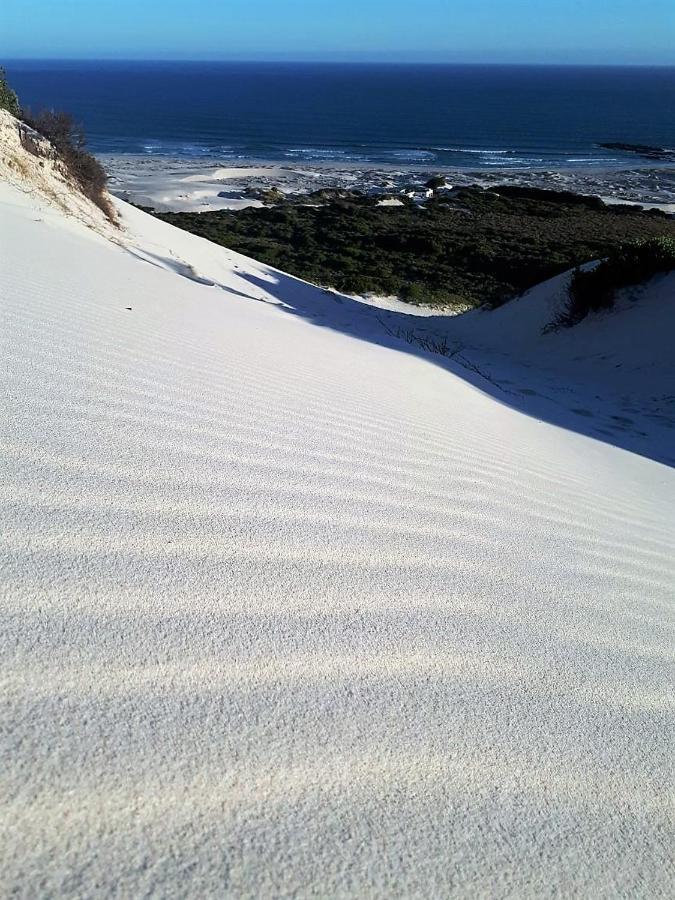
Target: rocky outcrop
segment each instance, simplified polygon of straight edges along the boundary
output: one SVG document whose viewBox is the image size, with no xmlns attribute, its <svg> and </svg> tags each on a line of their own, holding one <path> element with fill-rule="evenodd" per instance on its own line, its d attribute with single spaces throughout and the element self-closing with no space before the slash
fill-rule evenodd
<svg viewBox="0 0 675 900">
<path fill-rule="evenodd" d="M 668 161 L 675 161 L 675 150 L 647 145 L 635 144 L 620 142 L 606 142 L 598 145 L 604 149 L 615 150 L 625 152 L 629 152 L 651 160 Z"/>
</svg>

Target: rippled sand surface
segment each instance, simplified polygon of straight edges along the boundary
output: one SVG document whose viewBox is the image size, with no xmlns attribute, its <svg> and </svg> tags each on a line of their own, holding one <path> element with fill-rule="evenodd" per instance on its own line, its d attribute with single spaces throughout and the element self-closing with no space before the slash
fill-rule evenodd
<svg viewBox="0 0 675 900">
<path fill-rule="evenodd" d="M 675 480 L 672 468 L 522 413 L 428 359 L 284 312 L 270 270 L 163 226 L 151 235 L 157 259 L 108 243 L 16 192 L 2 194 L 2 520 L 2 889 L 12 896 L 310 897 L 666 897 L 673 880 L 673 618 Z M 186 267 L 196 246 L 218 255 L 222 291 Z M 138 229 L 157 223 L 135 212 Z"/>
</svg>

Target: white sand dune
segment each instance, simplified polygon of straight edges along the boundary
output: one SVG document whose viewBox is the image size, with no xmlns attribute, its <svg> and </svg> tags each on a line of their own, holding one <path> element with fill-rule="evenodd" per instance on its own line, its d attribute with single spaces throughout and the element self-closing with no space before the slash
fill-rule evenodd
<svg viewBox="0 0 675 900">
<path fill-rule="evenodd" d="M 248 207 L 262 207 L 262 203 L 248 194 L 247 188 L 256 185 L 254 179 L 263 179 L 264 184 L 268 184 L 269 180 L 290 181 L 292 186 L 303 173 L 292 168 L 277 165 L 249 166 L 243 165 L 227 167 L 214 165 L 198 166 L 187 164 L 185 160 L 157 160 L 134 157 L 121 160 L 117 157 L 107 159 L 113 170 L 111 189 L 124 200 L 163 211 L 211 211 L 223 209 L 240 209 Z"/>
<path fill-rule="evenodd" d="M 673 617 L 675 477 L 671 468 L 603 439 L 556 425 L 543 401 L 528 415 L 459 365 L 382 334 L 402 319 L 324 293 L 119 204 L 128 233 L 119 246 L 16 187 L 0 187 L 3 394 L 2 501 L 2 890 L 11 896 L 306 897 L 667 897 L 673 884 Z"/>
<path fill-rule="evenodd" d="M 675 357 L 672 347 L 675 324 L 675 272 L 658 276 L 647 284 L 620 292 L 612 312 L 590 315 L 574 328 L 549 329 L 568 298 L 569 273 L 558 276 L 494 311 L 477 310 L 455 317 L 428 316 L 417 320 L 412 327 L 400 327 L 400 315 L 393 328 L 415 342 L 436 342 L 445 337 L 454 360 L 480 374 L 479 385 L 491 384 L 493 397 L 567 428 L 581 431 L 675 467 Z"/>
</svg>

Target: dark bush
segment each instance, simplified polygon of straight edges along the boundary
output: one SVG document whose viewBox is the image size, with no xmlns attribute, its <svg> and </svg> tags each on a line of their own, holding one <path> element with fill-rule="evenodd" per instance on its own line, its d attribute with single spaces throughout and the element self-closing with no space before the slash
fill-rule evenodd
<svg viewBox="0 0 675 900">
<path fill-rule="evenodd" d="M 272 207 L 195 213 L 162 213 L 159 218 L 305 279 L 352 294 L 366 292 L 403 297 L 410 302 L 445 306 L 490 304 L 496 306 L 546 279 L 593 259 L 602 259 L 628 241 L 665 235 L 675 239 L 675 220 L 635 208 L 628 212 L 614 213 L 614 207 L 595 204 L 561 192 L 543 192 L 535 198 L 503 196 L 500 186 L 494 192 L 472 187 L 461 190 L 460 209 L 430 199 L 422 208 L 413 204 L 388 208 L 377 207 L 372 198 L 354 196 L 310 207 L 305 196 Z"/>
<path fill-rule="evenodd" d="M 603 209 L 605 205 L 601 198 L 589 195 L 577 194 L 567 191 L 559 191 L 548 189 L 516 185 L 504 185 L 497 189 L 500 196 L 516 199 L 525 199 L 548 203 L 561 203 L 586 207 L 593 209 Z"/>
<path fill-rule="evenodd" d="M 23 110 L 22 117 L 25 122 L 50 141 L 64 163 L 69 173 L 76 182 L 84 195 L 95 203 L 111 221 L 115 222 L 115 215 L 106 192 L 107 176 L 99 161 L 86 150 L 86 140 L 83 130 L 68 113 L 45 110 L 35 115 Z"/>
<path fill-rule="evenodd" d="M 7 82 L 5 70 L 0 66 L 0 108 L 6 110 L 16 117 L 20 117 L 20 105 L 16 94 Z"/>
<path fill-rule="evenodd" d="M 623 244 L 591 271 L 576 270 L 570 283 L 568 304 L 558 324 L 569 326 L 576 324 L 592 312 L 611 308 L 615 302 L 616 292 L 622 288 L 642 283 L 660 273 L 675 270 L 675 239 L 664 236 Z"/>
<path fill-rule="evenodd" d="M 445 176 L 441 175 L 437 175 L 439 176 L 434 176 L 425 182 L 425 187 L 426 187 L 435 191 L 445 186 L 447 182 Z"/>
</svg>

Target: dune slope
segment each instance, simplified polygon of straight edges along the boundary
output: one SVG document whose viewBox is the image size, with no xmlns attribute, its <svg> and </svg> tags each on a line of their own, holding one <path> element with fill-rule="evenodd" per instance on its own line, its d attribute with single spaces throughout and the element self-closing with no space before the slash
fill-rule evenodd
<svg viewBox="0 0 675 900">
<path fill-rule="evenodd" d="M 33 198 L 4 185 L 0 193 L 2 232 L 2 554 L 2 703 L 3 889 L 16 896 L 666 897 L 673 879 L 672 700 L 675 476 L 664 465 L 523 414 L 424 357 L 366 341 L 275 307 L 274 272 L 119 205 L 137 236 L 125 249 Z"/>
</svg>

